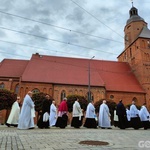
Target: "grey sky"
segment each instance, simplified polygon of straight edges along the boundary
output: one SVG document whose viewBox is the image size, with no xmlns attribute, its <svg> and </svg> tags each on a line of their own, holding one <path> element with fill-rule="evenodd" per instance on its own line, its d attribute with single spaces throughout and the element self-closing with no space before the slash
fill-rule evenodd
<svg viewBox="0 0 150 150">
<path fill-rule="evenodd" d="M 131 7 L 131 0 L 104 0 L 106 1 L 98 0 L 38 0 L 2 0 L 0 7 L 0 62 L 5 58 L 18 59 L 29 59 L 33 54 L 37 52 L 44 55 L 49 55 L 71 57 L 89 58 L 88 59 L 95 55 L 95 59 L 112 60 L 117 60 L 117 56 L 123 51 L 124 47 L 124 27 L 129 16 L 129 11 Z M 149 0 L 134 0 L 134 5 L 138 10 L 139 15 L 148 23 L 150 23 L 149 13 L 149 9 L 148 7 L 150 3 Z M 29 19 L 22 19 L 27 18 Z"/>
</svg>

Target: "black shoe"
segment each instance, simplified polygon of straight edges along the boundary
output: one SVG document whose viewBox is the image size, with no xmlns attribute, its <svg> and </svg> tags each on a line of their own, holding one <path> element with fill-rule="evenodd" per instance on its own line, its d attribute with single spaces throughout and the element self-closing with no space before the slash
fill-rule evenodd
<svg viewBox="0 0 150 150">
<path fill-rule="evenodd" d="M 45 129 L 50 129 L 50 127 L 45 127 Z"/>
<path fill-rule="evenodd" d="M 108 128 L 106 129 L 113 129 L 110 127 Z"/>
<path fill-rule="evenodd" d="M 101 129 L 105 129 L 105 127 L 101 127 Z"/>
<path fill-rule="evenodd" d="M 10 127 L 10 124 L 6 123 L 5 125 L 8 127 Z"/>
<path fill-rule="evenodd" d="M 28 128 L 30 129 L 34 129 L 34 127 L 30 127 L 32 128 Z"/>
</svg>

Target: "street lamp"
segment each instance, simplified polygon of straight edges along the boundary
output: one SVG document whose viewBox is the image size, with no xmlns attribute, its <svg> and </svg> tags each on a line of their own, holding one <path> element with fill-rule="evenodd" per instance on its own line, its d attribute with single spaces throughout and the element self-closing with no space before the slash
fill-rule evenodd
<svg viewBox="0 0 150 150">
<path fill-rule="evenodd" d="M 96 56 L 93 56 L 90 60 L 89 58 L 88 69 L 88 82 L 89 80 L 88 85 L 88 100 L 90 103 L 91 97 L 90 84 L 90 61 Z"/>
</svg>

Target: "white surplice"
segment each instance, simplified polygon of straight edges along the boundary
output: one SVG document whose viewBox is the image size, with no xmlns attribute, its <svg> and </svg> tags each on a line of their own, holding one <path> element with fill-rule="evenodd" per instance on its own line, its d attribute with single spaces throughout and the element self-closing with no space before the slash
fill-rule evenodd
<svg viewBox="0 0 150 150">
<path fill-rule="evenodd" d="M 20 108 L 18 102 L 17 101 L 13 103 L 10 114 L 7 121 L 7 124 L 10 124 L 17 125 L 18 123 L 20 111 Z"/>
<path fill-rule="evenodd" d="M 110 123 L 110 115 L 108 106 L 104 103 L 100 105 L 99 113 L 99 117 L 98 124 L 101 128 L 102 127 L 110 128 L 111 124 Z"/>
<path fill-rule="evenodd" d="M 50 126 L 54 126 L 56 124 L 57 116 L 57 110 L 56 106 L 52 103 L 50 106 L 50 111 L 49 122 Z"/>
<path fill-rule="evenodd" d="M 142 106 L 139 113 L 140 119 L 142 121 L 149 121 L 150 114 L 149 113 L 146 107 L 144 106 Z"/>
<path fill-rule="evenodd" d="M 95 108 L 93 104 L 91 103 L 89 103 L 86 110 L 86 114 L 85 118 L 95 118 Z"/>
<path fill-rule="evenodd" d="M 139 112 L 137 108 L 133 103 L 130 107 L 130 114 L 131 118 L 135 118 L 138 117 L 139 113 Z"/>
<path fill-rule="evenodd" d="M 34 126 L 34 122 L 33 115 L 31 113 L 32 108 L 34 108 L 34 104 L 30 96 L 27 94 L 24 99 L 21 111 L 19 118 L 18 127 L 18 129 L 26 129 L 33 128 Z"/>
</svg>

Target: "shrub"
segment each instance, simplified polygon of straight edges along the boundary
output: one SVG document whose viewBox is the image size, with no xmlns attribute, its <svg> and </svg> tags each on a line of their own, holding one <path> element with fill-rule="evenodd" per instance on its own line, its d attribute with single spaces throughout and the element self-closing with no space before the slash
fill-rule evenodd
<svg viewBox="0 0 150 150">
<path fill-rule="evenodd" d="M 68 111 L 71 112 L 72 112 L 73 108 L 73 105 L 77 97 L 79 100 L 79 102 L 81 107 L 85 112 L 88 104 L 88 102 L 84 96 L 76 95 L 69 95 L 68 97 L 67 95 L 67 99 Z"/>
<path fill-rule="evenodd" d="M 41 92 L 33 94 L 32 99 L 35 105 L 35 111 L 40 112 L 42 109 L 43 101 L 45 100 L 45 96 L 48 94 Z M 51 99 L 52 99 L 51 95 L 50 98 Z"/>
<path fill-rule="evenodd" d="M 10 91 L 5 89 L 0 89 L 0 110 L 5 109 L 10 109 L 11 108 L 13 103 L 16 101 L 17 95 Z"/>
</svg>

